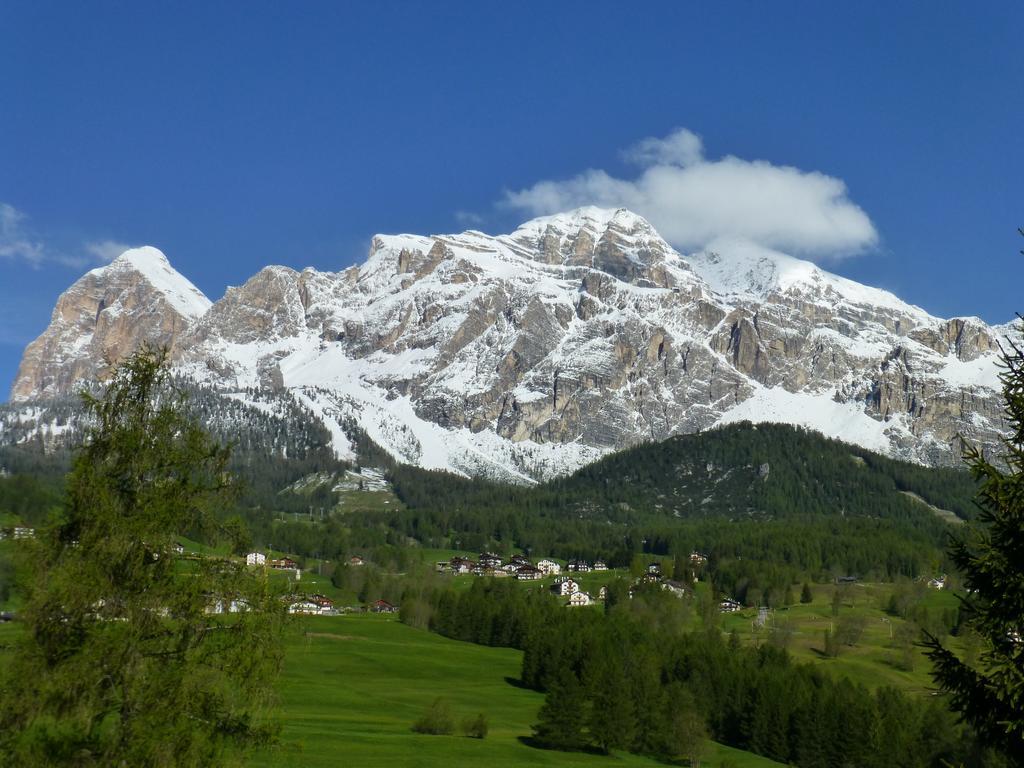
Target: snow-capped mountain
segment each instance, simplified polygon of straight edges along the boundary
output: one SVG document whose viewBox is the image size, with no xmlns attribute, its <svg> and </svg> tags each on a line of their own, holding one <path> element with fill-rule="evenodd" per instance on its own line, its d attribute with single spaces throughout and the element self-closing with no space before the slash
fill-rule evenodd
<svg viewBox="0 0 1024 768">
<path fill-rule="evenodd" d="M 269 266 L 212 305 L 152 247 L 128 251 L 109 266 L 89 272 L 60 297 L 49 329 L 27 348 L 12 391 L 13 401 L 33 401 L 66 393 L 80 381 L 104 377 L 107 366 L 146 339 L 170 344 L 179 372 L 238 399 L 254 388 L 288 393 L 332 431 L 339 456 L 350 454 L 344 425 L 353 421 L 398 459 L 428 467 L 528 481 L 570 471 L 611 450 L 743 419 L 801 424 L 868 448 L 926 463 L 955 462 L 960 436 L 993 447 L 1002 429 L 997 362 L 998 340 L 1010 327 L 990 327 L 977 318 L 939 319 L 889 293 L 829 274 L 813 264 L 742 241 L 719 240 L 702 252 L 685 256 L 674 251 L 643 218 L 628 211 L 587 208 L 528 221 L 509 235 L 490 236 L 476 230 L 445 236 L 376 236 L 365 264 L 334 273 Z"/>
</svg>

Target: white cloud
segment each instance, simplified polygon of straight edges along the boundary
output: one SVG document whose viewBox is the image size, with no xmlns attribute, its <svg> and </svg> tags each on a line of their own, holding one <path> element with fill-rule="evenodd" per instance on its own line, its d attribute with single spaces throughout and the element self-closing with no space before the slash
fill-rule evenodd
<svg viewBox="0 0 1024 768">
<path fill-rule="evenodd" d="M 0 202 L 0 259 L 24 262 L 37 269 L 48 263 L 56 264 L 75 269 L 80 269 L 95 263 L 108 263 L 130 246 L 110 240 L 96 241 L 85 244 L 82 248 L 86 253 L 70 253 L 50 247 L 26 227 L 27 215 L 7 203 Z"/>
<path fill-rule="evenodd" d="M 473 227 L 478 227 L 482 225 L 484 221 L 483 217 L 475 212 L 463 210 L 457 210 L 454 215 L 455 220 L 460 226 Z"/>
<path fill-rule="evenodd" d="M 132 247 L 131 245 L 111 240 L 104 240 L 85 244 L 85 250 L 94 257 L 96 261 L 105 264 L 110 262 Z"/>
<path fill-rule="evenodd" d="M 43 244 L 29 237 L 24 230 L 23 224 L 26 216 L 9 204 L 0 202 L 0 258 L 25 261 L 34 266 L 38 267 L 45 259 Z"/>
<path fill-rule="evenodd" d="M 678 129 L 664 138 L 646 138 L 624 152 L 626 159 L 641 166 L 640 175 L 632 179 L 618 179 L 601 170 L 588 170 L 570 179 L 541 181 L 526 189 L 506 193 L 503 205 L 535 215 L 545 215 L 585 205 L 626 207 L 644 216 L 673 246 L 683 251 L 702 247 L 717 237 L 734 236 L 745 238 L 765 246 L 812 257 L 839 258 L 877 245 L 878 233 L 867 214 L 850 200 L 843 180 L 821 173 L 729 156 L 714 160 L 705 158 L 700 137 L 685 129 Z"/>
<path fill-rule="evenodd" d="M 679 128 L 664 138 L 648 137 L 622 152 L 625 159 L 642 167 L 654 165 L 670 165 L 687 166 L 703 161 L 703 144 L 699 136 L 684 128 Z"/>
</svg>

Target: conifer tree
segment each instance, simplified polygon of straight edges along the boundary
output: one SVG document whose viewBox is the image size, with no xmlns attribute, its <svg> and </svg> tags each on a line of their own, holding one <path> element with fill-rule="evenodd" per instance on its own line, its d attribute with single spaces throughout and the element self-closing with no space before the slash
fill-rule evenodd
<svg viewBox="0 0 1024 768">
<path fill-rule="evenodd" d="M 538 721 L 533 727 L 534 737 L 541 745 L 558 749 L 573 750 L 582 748 L 585 744 L 584 728 L 587 720 L 587 712 L 585 691 L 574 673 L 564 669 L 552 684 L 538 715 Z"/>
<path fill-rule="evenodd" d="M 965 624 L 979 635 L 984 645 L 975 665 L 966 664 L 932 634 L 926 633 L 927 654 L 933 665 L 932 676 L 942 689 L 950 694 L 950 706 L 977 729 L 984 739 L 1014 759 L 1024 760 L 1024 350 L 1008 338 L 1003 350 L 1001 379 L 1009 434 L 1005 439 L 1004 468 L 996 466 L 978 449 L 968 445 L 964 457 L 978 483 L 979 527 L 953 540 L 949 555 L 962 574 L 967 593 L 962 608 Z"/>
<path fill-rule="evenodd" d="M 145 348 L 119 366 L 102 396 L 83 396 L 93 424 L 68 476 L 66 506 L 27 550 L 24 617 L 27 629 L 0 683 L 0 764 L 24 766 L 203 766 L 231 764 L 247 748 L 273 738 L 264 708 L 281 661 L 282 603 L 269 588 L 265 573 L 254 573 L 237 560 L 210 558 L 184 563 L 175 557 L 176 538 L 186 531 L 216 528 L 214 513 L 233 493 L 233 482 L 226 470 L 229 452 L 212 440 L 189 415 L 184 394 L 169 381 L 165 352 Z M 228 617 L 210 611 L 239 609 Z"/>
</svg>

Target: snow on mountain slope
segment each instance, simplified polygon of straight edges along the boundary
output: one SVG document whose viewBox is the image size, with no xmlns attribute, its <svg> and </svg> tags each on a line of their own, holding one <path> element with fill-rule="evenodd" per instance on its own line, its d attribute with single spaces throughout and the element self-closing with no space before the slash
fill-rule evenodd
<svg viewBox="0 0 1024 768">
<path fill-rule="evenodd" d="M 685 256 L 674 251 L 644 219 L 628 211 L 584 208 L 527 222 L 508 235 L 492 236 L 476 231 L 440 236 L 377 235 L 364 264 L 334 273 L 269 266 L 207 308 L 170 267 L 147 251 L 124 259 L 141 279 L 125 287 L 118 272 L 95 271 L 83 279 L 95 289 L 129 296 L 143 284 L 160 307 L 134 316 L 140 333 L 168 334 L 157 318 L 174 318 L 170 340 L 179 372 L 212 387 L 236 393 L 248 388 L 289 390 L 331 431 L 338 456 L 352 455 L 346 429 L 355 423 L 396 458 L 425 467 L 526 482 L 568 472 L 614 449 L 743 419 L 794 422 L 890 454 L 930 463 L 955 462 L 958 433 L 985 445 L 996 445 L 1002 426 L 995 366 L 999 333 L 976 318 L 938 319 L 890 294 L 831 274 L 810 263 L 737 240 L 719 240 L 701 253 Z M 97 331 L 84 321 L 68 330 L 56 318 L 42 338 L 58 335 L 67 345 L 34 352 L 32 386 L 15 386 L 15 400 L 66 388 L 75 375 L 104 373 L 76 366 L 73 346 Z"/>
<path fill-rule="evenodd" d="M 164 254 L 151 246 L 126 251 L 109 265 L 91 270 L 76 282 L 59 298 L 46 331 L 28 346 L 23 356 L 12 390 L 12 400 L 53 397 L 71 392 L 83 382 L 103 377 L 108 370 L 108 362 L 119 360 L 145 342 L 174 346 L 183 333 L 205 314 L 212 303 L 195 286 L 171 267 Z"/>
<path fill-rule="evenodd" d="M 98 268 L 90 273 L 101 277 L 106 271 L 120 269 L 133 271 L 145 278 L 156 290 L 160 292 L 173 308 L 183 316 L 195 319 L 203 315 L 212 303 L 197 287 L 172 268 L 165 255 L 159 250 L 149 245 L 127 250 L 114 260 L 109 267 Z"/>
</svg>

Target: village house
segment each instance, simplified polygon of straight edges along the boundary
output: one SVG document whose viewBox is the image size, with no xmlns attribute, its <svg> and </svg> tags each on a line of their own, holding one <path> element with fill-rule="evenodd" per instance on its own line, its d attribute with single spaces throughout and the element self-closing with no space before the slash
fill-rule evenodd
<svg viewBox="0 0 1024 768">
<path fill-rule="evenodd" d="M 178 542 L 174 546 L 174 550 L 175 554 L 179 555 L 183 555 L 185 551 L 184 545 Z"/>
<path fill-rule="evenodd" d="M 538 580 L 542 578 L 543 573 L 540 569 L 528 564 L 520 567 L 516 572 L 516 576 L 517 580 Z"/>
<path fill-rule="evenodd" d="M 324 595 L 317 593 L 316 594 L 310 595 L 308 599 L 320 606 L 321 610 L 328 611 L 334 609 L 334 601 Z"/>
<path fill-rule="evenodd" d="M 739 602 L 729 598 L 725 598 L 720 601 L 719 608 L 720 612 L 724 613 L 728 613 L 740 611 L 742 607 Z"/>
<path fill-rule="evenodd" d="M 670 592 L 674 595 L 681 598 L 685 596 L 686 592 L 686 585 L 681 582 L 672 580 L 666 580 L 661 585 L 662 589 Z"/>
<path fill-rule="evenodd" d="M 570 578 L 566 577 L 556 581 L 551 588 L 553 592 L 560 596 L 569 596 L 579 591 L 579 587 L 578 583 Z"/>
<path fill-rule="evenodd" d="M 35 533 L 34 528 L 21 526 L 16 526 L 13 530 L 13 537 L 15 540 L 22 539 L 29 539 L 35 537 Z"/>
<path fill-rule="evenodd" d="M 514 575 L 515 573 L 523 564 L 512 562 L 511 561 L 502 567 L 500 572 L 504 572 L 508 575 Z"/>
<path fill-rule="evenodd" d="M 220 597 L 214 597 L 208 604 L 205 609 L 206 614 L 242 613 L 249 610 L 249 604 L 245 600 L 238 598 L 231 599 Z"/>
<path fill-rule="evenodd" d="M 278 559 L 273 559 L 269 561 L 269 567 L 273 569 L 284 570 L 294 570 L 298 568 L 298 563 L 290 558 L 286 557 Z"/>
<path fill-rule="evenodd" d="M 267 561 L 266 557 L 263 553 L 257 552 L 251 552 L 246 555 L 246 566 L 265 566 Z"/>
<path fill-rule="evenodd" d="M 571 572 L 590 572 L 592 569 L 588 562 L 581 560 L 570 560 L 567 564 L 567 570 Z"/>
<path fill-rule="evenodd" d="M 308 598 L 304 598 L 291 603 L 288 608 L 288 614 L 317 615 L 321 613 L 321 608 L 317 603 Z"/>
<path fill-rule="evenodd" d="M 363 566 L 365 563 L 364 559 L 360 556 L 356 555 L 352 555 L 348 560 L 348 564 L 351 566 Z"/>
<path fill-rule="evenodd" d="M 599 588 L 598 594 L 598 598 L 602 601 L 607 601 L 608 591 L 608 586 L 604 585 Z"/>
<path fill-rule="evenodd" d="M 582 607 L 591 605 L 592 601 L 589 593 L 576 591 L 570 595 L 567 603 L 567 607 Z"/>
<path fill-rule="evenodd" d="M 593 571 L 607 571 L 608 567 L 605 561 L 599 559 L 594 562 L 593 567 Z"/>
<path fill-rule="evenodd" d="M 449 562 L 449 566 L 453 574 L 467 574 L 471 572 L 476 565 L 476 563 L 468 558 L 454 557 Z"/>
<path fill-rule="evenodd" d="M 690 564 L 697 567 L 704 566 L 707 562 L 707 556 L 697 551 L 692 551 L 689 557 Z"/>
<path fill-rule="evenodd" d="M 494 570 L 500 568 L 502 564 L 502 558 L 495 554 L 488 552 L 484 552 L 479 555 L 478 562 L 479 566 L 485 570 Z"/>
<path fill-rule="evenodd" d="M 946 575 L 944 574 L 938 577 L 932 578 L 928 581 L 928 586 L 934 589 L 941 590 L 945 588 L 946 584 Z"/>
<path fill-rule="evenodd" d="M 512 555 L 510 559 L 510 563 L 514 565 L 532 565 L 529 559 L 524 555 L 520 553 Z"/>
<path fill-rule="evenodd" d="M 651 562 L 646 569 L 646 574 L 649 576 L 654 576 L 660 578 L 662 575 L 662 569 L 660 563 L 656 562 Z"/>
<path fill-rule="evenodd" d="M 380 599 L 371 604 L 369 611 L 373 613 L 387 613 L 389 614 L 398 612 L 398 607 L 382 599 Z"/>
<path fill-rule="evenodd" d="M 561 566 L 555 561 L 548 559 L 542 559 L 537 564 L 537 566 L 545 576 L 558 575 L 561 571 Z"/>
</svg>

